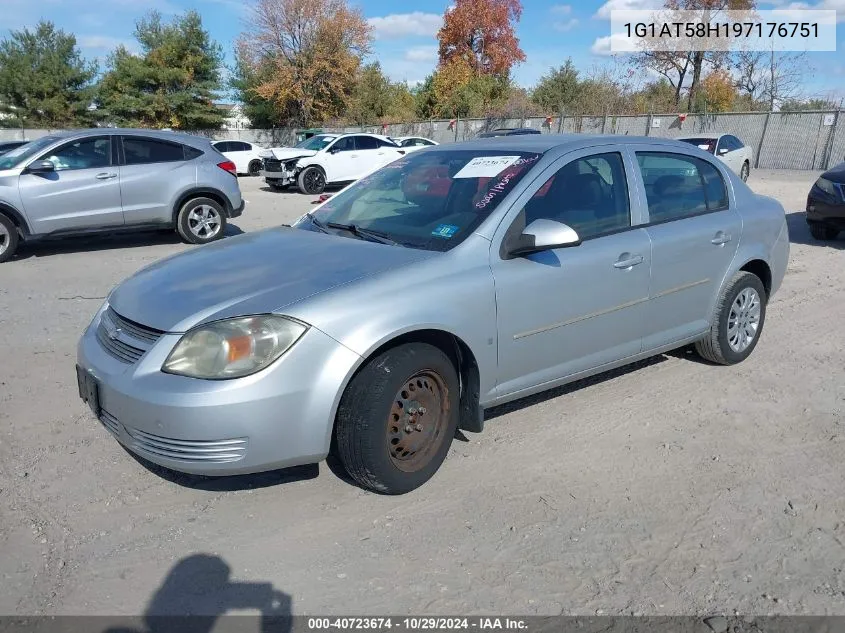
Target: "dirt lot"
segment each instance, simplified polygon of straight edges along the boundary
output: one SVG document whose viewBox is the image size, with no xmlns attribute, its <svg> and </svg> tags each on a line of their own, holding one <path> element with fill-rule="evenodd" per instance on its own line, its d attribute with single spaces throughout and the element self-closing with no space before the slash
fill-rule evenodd
<svg viewBox="0 0 845 633">
<path fill-rule="evenodd" d="M 762 341 L 748 362 L 729 368 L 708 366 L 681 352 L 489 412 L 487 431 L 456 442 L 438 477 L 416 492 L 398 499 L 368 494 L 346 483 L 327 464 L 258 476 L 209 480 L 151 472 L 122 449 L 78 400 L 73 367 L 77 338 L 111 287 L 146 263 L 187 248 L 168 235 L 74 242 L 30 247 L 17 259 L 0 267 L 0 614 L 129 614 L 264 608 L 276 595 L 276 609 L 301 614 L 627 614 L 734 613 L 845 614 L 845 341 L 840 320 L 845 313 L 845 239 L 825 246 L 810 239 L 800 211 L 815 173 L 756 172 L 750 182 L 757 191 L 780 198 L 789 214 L 793 246 L 788 276 L 770 307 Z M 246 179 L 242 184 L 249 206 L 234 230 L 250 231 L 292 220 L 309 207 L 310 197 L 261 191 L 259 181 Z"/>
</svg>

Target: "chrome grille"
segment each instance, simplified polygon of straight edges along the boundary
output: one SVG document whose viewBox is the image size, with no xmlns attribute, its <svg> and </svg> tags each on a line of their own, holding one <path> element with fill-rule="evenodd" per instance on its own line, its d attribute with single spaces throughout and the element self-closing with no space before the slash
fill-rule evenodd
<svg viewBox="0 0 845 633">
<path fill-rule="evenodd" d="M 113 435 L 120 436 L 121 423 L 113 416 L 109 413 L 101 409 L 100 416 L 100 421 Z"/>
<path fill-rule="evenodd" d="M 96 333 L 97 339 L 106 352 L 121 361 L 130 364 L 137 362 L 143 355 L 161 336 L 163 332 L 136 323 L 120 316 L 110 306 L 102 316 Z"/>
<path fill-rule="evenodd" d="M 162 437 L 129 427 L 124 427 L 131 440 L 130 446 L 136 450 L 178 461 L 186 462 L 225 463 L 237 461 L 245 457 L 247 446 L 247 438 L 210 441 L 188 440 L 180 440 Z"/>
</svg>

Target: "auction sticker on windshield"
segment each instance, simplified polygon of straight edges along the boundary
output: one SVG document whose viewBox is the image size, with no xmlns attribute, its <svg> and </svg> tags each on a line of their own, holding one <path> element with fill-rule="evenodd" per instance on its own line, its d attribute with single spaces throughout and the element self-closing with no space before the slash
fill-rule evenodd
<svg viewBox="0 0 845 633">
<path fill-rule="evenodd" d="M 454 179 L 467 178 L 491 178 L 496 176 L 508 167 L 520 159 L 520 156 L 480 156 L 474 158 L 458 172 L 453 177 Z"/>
<path fill-rule="evenodd" d="M 444 238 L 451 238 L 459 229 L 459 227 L 454 225 L 440 224 L 433 230 L 431 235 Z"/>
</svg>

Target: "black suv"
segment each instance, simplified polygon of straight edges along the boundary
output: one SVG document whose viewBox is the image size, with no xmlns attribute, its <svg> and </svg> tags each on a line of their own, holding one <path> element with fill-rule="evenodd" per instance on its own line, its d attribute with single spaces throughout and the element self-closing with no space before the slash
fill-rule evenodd
<svg viewBox="0 0 845 633">
<path fill-rule="evenodd" d="M 823 173 L 814 184 L 808 195 L 806 211 L 806 220 L 809 225 L 812 236 L 819 240 L 831 240 L 836 238 L 841 231 L 845 230 L 845 161 Z"/>
</svg>

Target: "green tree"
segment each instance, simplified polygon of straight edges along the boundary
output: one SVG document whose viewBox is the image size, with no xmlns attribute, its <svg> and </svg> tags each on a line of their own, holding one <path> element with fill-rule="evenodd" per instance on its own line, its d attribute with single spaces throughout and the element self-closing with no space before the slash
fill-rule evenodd
<svg viewBox="0 0 845 633">
<path fill-rule="evenodd" d="M 676 107 L 675 96 L 675 89 L 665 77 L 647 84 L 633 95 L 633 105 L 636 113 L 664 113 L 674 111 Z"/>
<path fill-rule="evenodd" d="M 111 120 L 122 125 L 132 125 L 148 127 L 168 127 L 176 129 L 217 129 L 223 123 L 224 115 L 213 103 L 215 95 L 222 87 L 220 70 L 223 56 L 221 48 L 203 27 L 200 15 L 195 11 L 189 11 L 168 23 L 163 22 L 160 13 L 151 12 L 136 24 L 135 36 L 142 49 L 141 55 L 134 55 L 121 45 L 110 57 L 107 71 L 100 84 L 99 101 Z"/>
<path fill-rule="evenodd" d="M 34 30 L 11 31 L 9 37 L 0 41 L 0 103 L 4 112 L 13 116 L 18 123 L 33 127 L 53 128 L 87 126 L 93 122 L 95 116 L 89 109 L 93 96 L 93 81 L 97 73 L 96 65 L 85 60 L 78 49 L 75 36 L 58 29 L 50 22 L 40 21 Z"/>
<path fill-rule="evenodd" d="M 271 64 L 258 64 L 254 66 L 249 63 L 247 55 L 241 46 L 236 51 L 236 60 L 235 65 L 230 75 L 229 86 L 234 94 L 235 100 L 241 103 L 244 114 L 250 121 L 253 128 L 263 129 L 293 125 L 292 121 L 295 117 L 294 113 L 287 110 L 276 101 L 270 100 L 258 95 L 256 88 L 269 80 L 273 68 Z"/>
<path fill-rule="evenodd" d="M 424 82 L 413 90 L 414 108 L 417 118 L 422 119 L 429 119 L 438 116 L 438 109 L 436 95 L 434 89 L 435 74 L 432 74 L 427 76 Z"/>
<path fill-rule="evenodd" d="M 371 124 L 381 121 L 389 115 L 392 104 L 392 86 L 390 81 L 384 74 L 378 61 L 364 66 L 359 73 L 347 115 L 351 120 L 360 125 Z"/>
<path fill-rule="evenodd" d="M 532 94 L 533 101 L 549 114 L 570 110 L 578 95 L 578 88 L 579 82 L 578 73 L 571 60 L 567 59 L 565 63 L 557 68 L 553 68 L 546 74 L 541 77 Z"/>
</svg>

